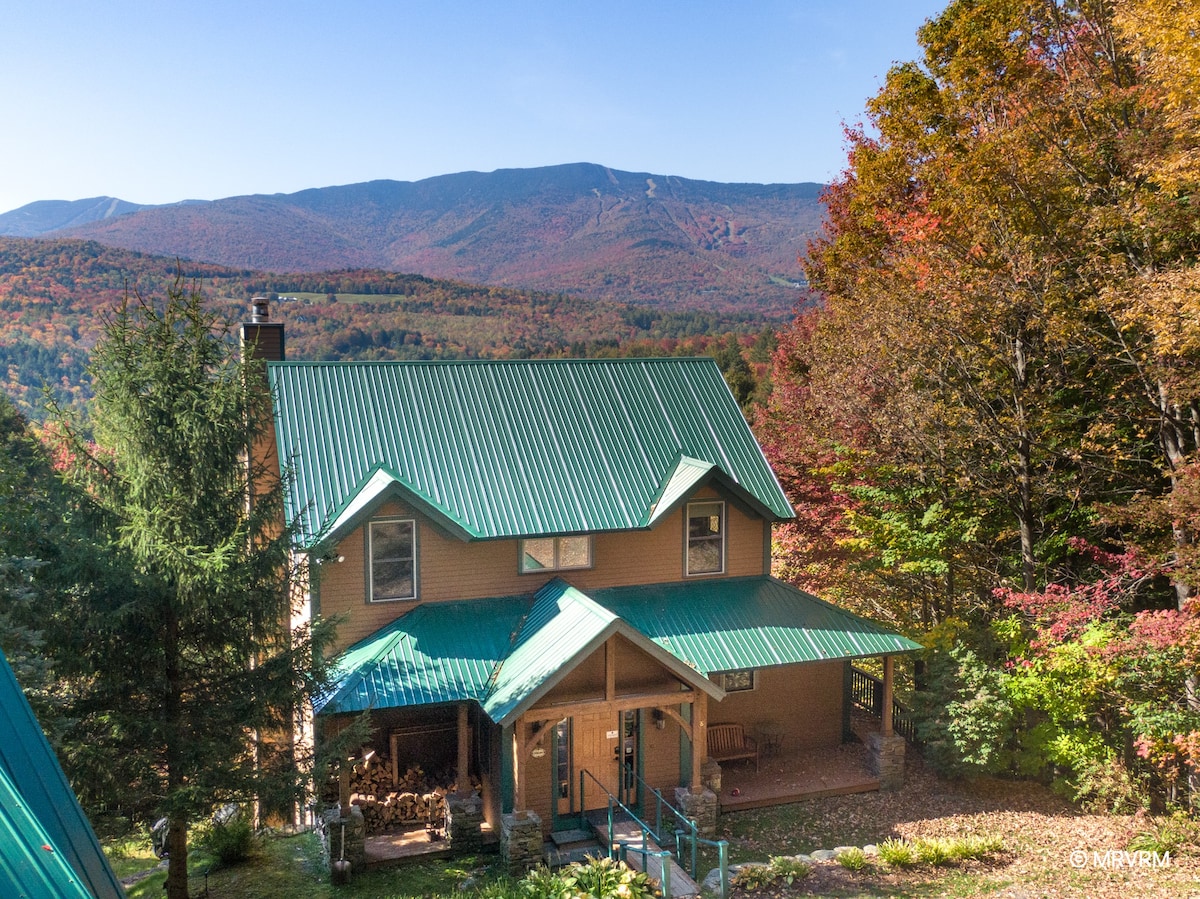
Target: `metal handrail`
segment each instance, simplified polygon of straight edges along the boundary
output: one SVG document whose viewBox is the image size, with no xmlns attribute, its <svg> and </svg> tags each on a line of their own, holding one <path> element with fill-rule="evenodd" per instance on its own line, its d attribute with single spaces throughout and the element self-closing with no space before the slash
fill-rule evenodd
<svg viewBox="0 0 1200 899">
<path fill-rule="evenodd" d="M 670 899 L 671 895 L 670 885 L 672 853 L 667 850 L 649 850 L 644 843 L 640 847 L 632 844 L 627 841 L 618 841 L 619 860 L 626 863 L 629 850 L 643 855 L 643 870 L 649 871 L 648 858 L 653 857 L 659 858 L 661 874 L 660 883 L 664 899 Z M 727 893 L 723 895 L 727 897 Z"/>
<path fill-rule="evenodd" d="M 581 828 L 586 826 L 585 776 L 591 779 L 608 798 L 608 829 L 607 850 L 609 859 L 613 857 L 612 835 L 615 827 L 615 808 L 619 807 L 635 822 L 642 832 L 642 842 L 645 847 L 649 835 L 660 845 L 666 841 L 661 835 L 661 815 L 663 805 L 685 826 L 674 830 L 675 852 L 666 851 L 666 855 L 682 860 L 681 841 L 687 840 L 691 845 L 689 873 L 693 879 L 697 876 L 698 856 L 698 845 L 703 844 L 717 847 L 721 884 L 721 898 L 729 899 L 728 851 L 728 840 L 713 841 L 699 836 L 697 823 L 662 799 L 660 791 L 651 788 L 658 801 L 656 805 L 657 830 L 652 829 L 643 819 L 611 792 L 588 769 L 580 769 L 580 786 L 579 795 Z M 663 884 L 664 898 L 669 899 L 668 885 L 669 872 Z M 638 777 L 639 781 L 646 787 L 645 781 Z"/>
</svg>

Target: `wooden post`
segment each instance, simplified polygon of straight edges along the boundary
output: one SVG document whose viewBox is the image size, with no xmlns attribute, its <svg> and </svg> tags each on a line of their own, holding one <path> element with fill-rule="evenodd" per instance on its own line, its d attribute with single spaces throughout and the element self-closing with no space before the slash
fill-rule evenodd
<svg viewBox="0 0 1200 899">
<path fill-rule="evenodd" d="M 894 656 L 884 656 L 883 699 L 883 707 L 881 715 L 882 720 L 881 731 L 884 736 L 891 736 L 893 732 L 893 690 Z"/>
<path fill-rule="evenodd" d="M 616 697 L 615 678 L 616 671 L 615 656 L 615 638 L 611 637 L 605 642 L 605 701 L 610 702 L 614 702 Z"/>
<path fill-rule="evenodd" d="M 457 787 L 459 792 L 465 794 L 470 792 L 469 765 L 470 743 L 469 736 L 468 707 L 466 702 L 461 702 L 458 708 L 457 735 L 458 740 L 457 765 Z"/>
<path fill-rule="evenodd" d="M 525 808 L 524 784 L 525 774 L 523 762 L 521 758 L 522 738 L 525 730 L 523 719 L 518 719 L 513 729 L 513 750 L 512 754 L 514 783 L 514 812 L 520 811 Z"/>
<path fill-rule="evenodd" d="M 707 758 L 707 694 L 700 690 L 696 690 L 693 702 L 692 721 L 692 755 L 691 792 L 698 794 L 704 789 L 701 780 L 702 767 Z"/>
</svg>

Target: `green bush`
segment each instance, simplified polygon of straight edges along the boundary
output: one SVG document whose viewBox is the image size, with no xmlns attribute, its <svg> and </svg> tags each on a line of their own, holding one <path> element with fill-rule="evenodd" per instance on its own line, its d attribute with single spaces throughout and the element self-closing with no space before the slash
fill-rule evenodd
<svg viewBox="0 0 1200 899">
<path fill-rule="evenodd" d="M 916 860 L 913 845 L 902 838 L 889 838 L 878 845 L 879 854 L 882 860 L 892 867 L 905 868 L 912 866 Z"/>
<path fill-rule="evenodd" d="M 659 894 L 656 881 L 644 872 L 635 871 L 623 863 L 605 857 L 576 863 L 554 872 L 544 867 L 529 872 L 517 885 L 519 895 L 528 899 L 573 899 L 580 896 L 587 896 L 596 899 L 651 899 Z"/>
<path fill-rule="evenodd" d="M 1151 819 L 1148 827 L 1139 831 L 1131 840 L 1128 849 L 1133 852 L 1142 851 L 1156 853 L 1176 852 L 1180 849 L 1193 844 L 1200 840 L 1197 824 L 1181 812 L 1171 816 Z"/>
<path fill-rule="evenodd" d="M 771 884 L 776 880 L 776 876 L 769 865 L 756 863 L 742 865 L 730 881 L 732 885 L 742 890 L 752 891 Z"/>
<path fill-rule="evenodd" d="M 790 857 L 782 856 L 775 856 L 770 859 L 769 869 L 775 875 L 776 879 L 781 879 L 790 886 L 795 881 L 807 877 L 811 872 L 811 865 Z"/>
<path fill-rule="evenodd" d="M 1002 839 L 997 836 L 974 836 L 950 841 L 950 849 L 953 859 L 978 859 L 1001 852 L 1004 848 Z"/>
<path fill-rule="evenodd" d="M 841 852 L 835 856 L 836 860 L 842 867 L 852 871 L 862 871 L 868 864 L 868 859 L 864 851 L 860 848 L 854 847 Z"/>
<path fill-rule="evenodd" d="M 749 864 L 742 866 L 732 880 L 733 885 L 745 890 L 752 891 L 782 880 L 789 885 L 808 876 L 811 872 L 811 866 L 794 858 L 783 856 L 776 856 L 771 858 L 768 864 Z"/>
<path fill-rule="evenodd" d="M 949 843 L 939 839 L 923 838 L 916 840 L 913 844 L 913 848 L 917 861 L 922 864 L 944 865 L 954 857 Z"/>
<path fill-rule="evenodd" d="M 256 853 L 259 847 L 259 840 L 248 814 L 243 809 L 224 823 L 211 822 L 201 828 L 198 842 L 202 848 L 212 855 L 217 867 L 230 867 L 246 861 Z"/>
</svg>

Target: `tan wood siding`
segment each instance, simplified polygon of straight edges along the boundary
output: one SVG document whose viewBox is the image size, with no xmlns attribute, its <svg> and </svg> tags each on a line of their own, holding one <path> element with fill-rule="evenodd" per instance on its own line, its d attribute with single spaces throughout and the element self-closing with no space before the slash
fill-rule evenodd
<svg viewBox="0 0 1200 899">
<path fill-rule="evenodd" d="M 674 805 L 674 788 L 681 784 L 680 773 L 680 750 L 681 730 L 677 722 L 670 718 L 665 718 L 665 727 L 660 731 L 655 725 L 652 711 L 646 709 L 643 714 L 643 778 L 650 787 L 659 789 L 668 803 Z M 643 797 L 648 808 L 652 810 L 652 797 Z"/>
<path fill-rule="evenodd" d="M 783 731 L 785 750 L 837 746 L 842 740 L 843 665 L 842 661 L 834 661 L 757 669 L 755 690 L 729 693 L 723 701 L 711 705 L 709 711 L 710 723 L 738 722 L 754 733 L 766 722 L 772 722 Z"/>
<path fill-rule="evenodd" d="M 347 618 L 338 629 L 338 650 L 364 638 L 411 609 L 415 602 L 432 602 L 533 593 L 559 573 L 519 574 L 518 569 L 518 540 L 464 542 L 449 536 L 413 509 L 396 502 L 386 503 L 377 511 L 374 518 L 413 518 L 417 523 L 417 568 L 418 600 L 369 603 L 365 528 L 358 528 L 340 543 L 331 560 L 319 566 L 320 612 L 325 617 L 340 615 Z M 670 582 L 684 579 L 684 511 L 682 507 L 652 530 L 593 535 L 593 568 L 560 572 L 562 577 L 583 590 L 614 586 Z M 764 575 L 763 520 L 743 513 L 733 502 L 727 502 L 726 576 Z M 698 498 L 719 496 L 708 488 L 696 494 Z"/>
<path fill-rule="evenodd" d="M 525 807 L 539 815 L 543 823 L 543 832 L 548 833 L 552 821 L 553 801 L 553 747 L 554 743 L 553 724 L 542 727 L 544 735 L 541 742 L 525 751 L 519 763 L 524 770 Z M 520 729 L 522 746 L 532 737 L 532 731 L 529 725 L 523 725 Z M 539 748 L 545 752 L 540 758 L 532 754 Z"/>
</svg>

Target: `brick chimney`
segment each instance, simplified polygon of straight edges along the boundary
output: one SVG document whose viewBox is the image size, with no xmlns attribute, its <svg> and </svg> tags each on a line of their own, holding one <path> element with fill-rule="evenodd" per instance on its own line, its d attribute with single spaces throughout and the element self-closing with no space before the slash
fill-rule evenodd
<svg viewBox="0 0 1200 899">
<path fill-rule="evenodd" d="M 249 321 L 242 323 L 240 330 L 243 353 L 250 352 L 254 358 L 270 361 L 283 361 L 285 357 L 285 344 L 283 323 L 270 321 L 270 304 L 268 298 L 261 296 L 254 296 L 251 301 L 251 313 Z"/>
</svg>

